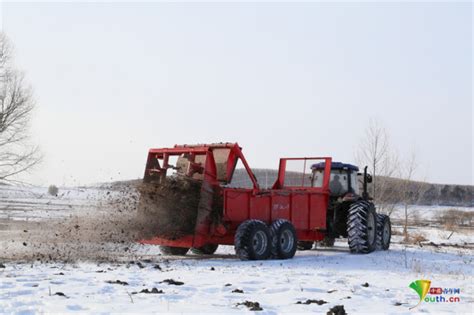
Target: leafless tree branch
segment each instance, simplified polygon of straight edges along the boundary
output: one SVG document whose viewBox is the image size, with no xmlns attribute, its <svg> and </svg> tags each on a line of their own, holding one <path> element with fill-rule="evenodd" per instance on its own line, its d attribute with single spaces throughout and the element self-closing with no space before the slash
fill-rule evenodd
<svg viewBox="0 0 474 315">
<path fill-rule="evenodd" d="M 388 132 L 380 122 L 374 119 L 371 119 L 366 129 L 362 140 L 358 147 L 356 154 L 357 163 L 361 166 L 368 166 L 369 170 L 373 177 L 373 181 L 371 185 L 371 194 L 377 204 L 379 211 L 389 214 L 394 210 L 395 205 L 392 201 L 396 198 L 397 190 L 390 187 L 388 178 L 398 176 L 399 166 L 399 161 L 397 152 L 392 148 Z"/>
<path fill-rule="evenodd" d="M 31 88 L 27 84 L 24 77 L 24 74 L 14 68 L 12 58 L 13 53 L 10 42 L 4 33 L 0 33 L 0 181 L 17 181 L 13 178 L 19 174 L 26 172 L 39 163 L 41 159 L 38 147 L 32 146 L 29 142 L 29 125 L 31 117 L 35 104 Z"/>
</svg>

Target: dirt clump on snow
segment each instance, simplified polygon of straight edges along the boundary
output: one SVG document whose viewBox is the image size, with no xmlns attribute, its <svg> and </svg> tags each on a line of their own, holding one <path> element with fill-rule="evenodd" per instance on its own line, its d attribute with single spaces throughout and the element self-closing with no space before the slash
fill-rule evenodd
<svg viewBox="0 0 474 315">
<path fill-rule="evenodd" d="M 155 287 L 154 286 L 151 290 L 147 289 L 142 289 L 141 291 L 137 292 L 136 291 L 131 293 L 132 294 L 137 294 L 141 293 L 150 294 L 164 294 L 164 291 L 160 289 L 160 290 Z"/>
<path fill-rule="evenodd" d="M 178 285 L 176 286 L 184 285 L 184 282 L 180 281 L 177 281 L 173 279 L 166 279 L 158 283 L 167 283 L 169 285 Z"/>
<path fill-rule="evenodd" d="M 124 281 L 118 280 L 114 280 L 116 281 L 108 280 L 110 281 L 106 281 L 106 283 L 111 284 L 115 284 L 124 285 L 124 286 L 128 285 L 128 283 Z"/>
<path fill-rule="evenodd" d="M 330 310 L 325 314 L 330 315 L 345 315 L 347 314 L 345 310 L 343 305 L 335 305 L 334 307 L 330 308 Z"/>
<path fill-rule="evenodd" d="M 308 299 L 305 301 L 299 301 L 295 304 L 302 304 L 309 305 L 314 303 L 315 304 L 322 305 L 328 303 L 327 301 L 321 300 L 312 299 Z"/>
<path fill-rule="evenodd" d="M 246 302 L 237 303 L 236 306 L 243 305 L 247 307 L 250 311 L 262 311 L 263 309 L 260 305 L 260 303 L 259 302 L 245 301 Z"/>
</svg>

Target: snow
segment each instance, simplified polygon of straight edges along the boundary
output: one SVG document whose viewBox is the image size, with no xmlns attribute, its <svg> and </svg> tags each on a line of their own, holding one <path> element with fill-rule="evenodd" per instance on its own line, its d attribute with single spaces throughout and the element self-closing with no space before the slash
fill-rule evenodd
<svg viewBox="0 0 474 315">
<path fill-rule="evenodd" d="M 233 248 L 228 246 L 220 248 L 215 259 L 190 255 L 185 257 L 166 259 L 157 253 L 152 262 L 143 262 L 140 268 L 136 263 L 112 264 L 85 263 L 67 264 L 52 263 L 46 264 L 27 263 L 6 264 L 6 268 L 0 270 L 0 305 L 5 313 L 94 312 L 216 312 L 221 313 L 238 312 L 247 307 L 235 305 L 246 300 L 259 302 L 265 314 L 280 313 L 325 312 L 332 306 L 343 304 L 347 313 L 363 313 L 376 312 L 391 313 L 410 312 L 408 308 L 417 304 L 417 295 L 407 286 L 414 280 L 424 278 L 432 280 L 433 286 L 461 288 L 461 303 L 422 303 L 415 311 L 436 314 L 443 312 L 469 313 L 472 308 L 472 253 L 463 250 L 457 251 L 434 252 L 431 248 L 406 248 L 396 244 L 389 251 L 377 252 L 367 255 L 350 255 L 344 242 L 338 242 L 333 249 L 319 249 L 297 253 L 294 259 L 282 261 L 277 260 L 241 262 L 233 254 Z M 165 294 L 131 294 L 146 288 L 150 290 L 154 287 L 163 290 Z M 325 300 L 328 304 L 295 304 L 308 299 Z M 182 286 L 169 285 L 161 282 L 167 278 L 185 282 Z M 128 285 L 110 284 L 105 281 L 126 281 Z M 157 251 L 149 246 L 136 245 L 149 252 Z M 240 289 L 245 293 L 231 293 L 235 288 Z M 61 291 L 66 297 L 53 295 Z M 162 270 L 155 268 L 157 263 Z"/>
<path fill-rule="evenodd" d="M 387 251 L 379 251 L 366 255 L 354 255 L 349 253 L 346 240 L 339 239 L 333 248 L 319 248 L 308 251 L 300 251 L 290 260 L 243 261 L 237 260 L 232 246 L 221 246 L 214 256 L 199 256 L 192 254 L 180 257 L 162 256 L 157 246 L 135 244 L 121 262 L 81 262 L 71 263 L 19 261 L 3 261 L 4 269 L 0 264 L 0 313 L 10 314 L 77 313 L 153 313 L 157 312 L 204 313 L 228 313 L 249 311 L 246 306 L 237 304 L 246 301 L 259 302 L 263 310 L 255 313 L 267 314 L 288 313 L 325 313 L 334 305 L 343 305 L 348 314 L 386 313 L 393 314 L 432 313 L 472 313 L 473 297 L 473 233 L 470 229 L 447 231 L 435 226 L 411 228 L 410 233 L 421 233 L 428 239 L 423 246 L 401 244 L 401 236 L 393 236 L 391 248 Z M 59 197 L 48 196 L 46 188 L 0 187 L 0 221 L 5 225 L 23 220 L 48 220 L 80 213 L 82 208 L 99 202 L 110 192 L 101 188 L 61 188 Z M 433 287 L 461 288 L 460 303 L 423 303 L 413 310 L 408 309 L 418 303 L 418 295 L 407 285 L 418 279 L 430 279 Z M 132 293 L 154 288 L 163 290 L 163 294 Z M 309 299 L 324 300 L 325 304 L 295 304 Z M 9 242 L 9 234 L 5 231 L 0 236 L 0 245 Z M 167 279 L 182 281 L 183 285 L 172 285 L 162 282 Z M 454 246 L 430 246 L 429 242 L 443 243 Z M 439 208 L 424 207 L 427 213 Z M 106 282 L 125 281 L 128 285 Z M 401 226 L 393 226 L 394 230 L 401 231 Z M 238 288 L 244 293 L 232 293 Z M 59 291 L 66 296 L 55 295 Z"/>
</svg>

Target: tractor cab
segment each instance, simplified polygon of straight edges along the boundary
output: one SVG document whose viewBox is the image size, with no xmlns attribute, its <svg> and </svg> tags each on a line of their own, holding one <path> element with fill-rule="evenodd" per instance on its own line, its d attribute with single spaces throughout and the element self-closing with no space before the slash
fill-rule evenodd
<svg viewBox="0 0 474 315">
<path fill-rule="evenodd" d="M 355 165 L 338 162 L 332 162 L 331 169 L 329 187 L 331 197 L 343 197 L 348 194 L 356 195 L 360 195 L 358 175 L 359 175 L 359 168 Z M 324 161 L 320 163 L 314 164 L 311 166 L 312 172 L 312 187 L 321 187 L 322 185 L 325 165 Z"/>
</svg>

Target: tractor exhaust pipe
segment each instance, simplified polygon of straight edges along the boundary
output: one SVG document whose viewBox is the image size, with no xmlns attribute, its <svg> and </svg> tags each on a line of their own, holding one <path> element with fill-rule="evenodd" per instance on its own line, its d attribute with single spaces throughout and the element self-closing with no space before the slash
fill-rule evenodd
<svg viewBox="0 0 474 315">
<path fill-rule="evenodd" d="M 362 196 L 364 200 L 369 200 L 370 198 L 368 191 L 367 184 L 372 182 L 372 177 L 371 175 L 367 173 L 367 170 L 368 166 L 365 166 L 364 169 L 364 174 L 363 191 Z"/>
</svg>

